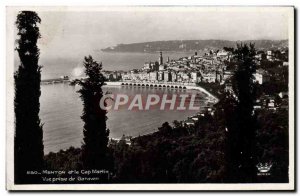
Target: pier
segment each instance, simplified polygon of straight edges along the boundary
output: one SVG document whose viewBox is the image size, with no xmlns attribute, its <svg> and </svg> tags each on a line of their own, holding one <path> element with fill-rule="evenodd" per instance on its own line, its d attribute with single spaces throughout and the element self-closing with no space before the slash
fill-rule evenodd
<svg viewBox="0 0 300 196">
<path fill-rule="evenodd" d="M 57 78 L 55 79 L 51 79 L 41 80 L 41 85 L 53 84 L 62 83 L 68 83 L 71 81 L 68 79 L 61 78 Z"/>
<path fill-rule="evenodd" d="M 168 83 L 158 83 L 146 82 L 124 81 L 121 81 L 117 82 L 106 82 L 104 83 L 108 86 L 129 86 L 157 88 L 165 88 L 176 89 L 180 89 L 197 90 L 202 92 L 208 95 L 210 99 L 212 99 L 214 103 L 218 102 L 218 98 L 217 98 L 209 92 L 203 88 L 199 86 L 195 86 L 197 85 L 194 83 L 176 83 L 172 82 Z M 70 78 L 61 77 L 63 78 L 52 79 L 42 80 L 41 83 L 43 85 L 51 84 L 64 83 L 72 84 L 72 80 L 68 79 Z M 85 79 L 86 78 L 81 78 L 81 80 Z"/>
<path fill-rule="evenodd" d="M 121 82 L 106 82 L 106 85 L 111 86 L 129 86 L 146 87 L 161 88 L 180 89 L 197 90 L 202 92 L 208 95 L 215 103 L 218 102 L 218 98 L 213 95 L 209 92 L 203 88 L 199 86 L 195 86 L 197 85 L 194 83 L 187 83 L 189 84 L 181 83 L 160 83 L 142 82 L 123 81 L 119 81 Z"/>
</svg>

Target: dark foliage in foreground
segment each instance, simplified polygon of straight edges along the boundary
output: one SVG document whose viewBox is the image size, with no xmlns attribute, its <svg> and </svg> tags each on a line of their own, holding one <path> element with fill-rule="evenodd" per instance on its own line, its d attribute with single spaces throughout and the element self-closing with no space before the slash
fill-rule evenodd
<svg viewBox="0 0 300 196">
<path fill-rule="evenodd" d="M 83 168 L 88 169 L 103 169 L 107 167 L 106 161 L 108 140 L 109 131 L 106 126 L 106 121 L 107 119 L 106 114 L 106 110 L 103 110 L 99 105 L 100 101 L 103 96 L 102 86 L 104 85 L 105 79 L 101 72 L 102 68 L 102 63 L 99 63 L 93 60 L 94 59 L 90 56 L 84 58 L 85 73 L 88 79 L 82 81 L 78 81 L 78 83 L 82 88 L 79 90 L 80 96 L 83 102 L 83 113 L 81 117 L 84 122 L 83 133 L 84 137 L 83 140 L 84 142 L 82 146 L 82 160 Z"/>
<path fill-rule="evenodd" d="M 178 127 L 172 128 L 168 123 L 164 123 L 157 133 L 147 136 L 138 137 L 134 139 L 130 147 L 121 142 L 115 146 L 110 146 L 113 150 L 115 160 L 116 182 L 147 183 L 193 183 L 200 182 L 204 183 L 209 182 L 222 182 L 222 178 L 224 170 L 222 164 L 224 161 L 224 154 L 222 149 L 224 148 L 224 132 L 207 125 L 216 121 L 209 116 L 201 118 L 202 122 L 196 125 L 197 131 L 183 127 Z"/>
<path fill-rule="evenodd" d="M 109 149 L 112 176 L 110 182 L 117 183 L 227 183 L 225 163 L 226 130 L 224 126 L 225 120 L 222 116 L 224 115 L 223 110 L 216 109 L 214 116 L 207 114 L 201 117 L 194 127 L 184 127 L 174 122 L 178 126 L 171 127 L 168 123 L 164 123 L 158 131 L 152 134 L 138 137 L 133 139 L 131 145 L 126 144 L 125 139 L 118 142 L 110 142 Z M 255 134 L 257 151 L 256 158 L 259 162 L 272 162 L 273 166 L 270 172 L 270 176 L 256 178 L 257 182 L 288 182 L 288 119 L 287 111 L 282 111 L 277 113 L 266 111 L 258 114 L 258 129 Z M 51 153 L 44 158 L 49 169 L 80 169 L 80 149 L 71 148 L 57 153 Z"/>
<path fill-rule="evenodd" d="M 267 162 L 272 163 L 271 173 L 271 177 L 264 179 L 258 179 L 258 181 L 277 182 L 288 182 L 289 156 L 289 128 L 288 115 L 289 115 L 287 110 L 281 110 L 275 113 L 271 111 L 263 111 L 257 115 L 258 121 L 258 129 L 256 134 L 257 146 L 257 156 L 258 162 L 267 163 Z"/>
<path fill-rule="evenodd" d="M 37 40 L 40 38 L 39 27 L 36 25 L 42 21 L 35 12 L 27 11 L 23 11 L 18 14 L 16 24 L 17 26 L 19 39 L 17 41 L 18 45 L 16 49 L 19 55 L 21 64 L 14 76 L 15 80 L 15 98 L 14 102 L 15 110 L 15 140 L 14 144 L 15 170 L 15 184 L 24 183 L 36 183 L 36 176 L 32 175 L 26 175 L 26 171 L 33 171 L 40 170 L 43 166 L 43 148 L 44 150 L 43 141 L 43 131 L 39 116 L 40 107 L 39 98 L 41 93 L 40 89 L 41 73 L 41 66 L 38 65 L 39 55 L 39 50 L 37 46 Z"/>
<path fill-rule="evenodd" d="M 46 156 L 45 157 L 45 161 L 46 169 L 51 170 L 66 171 L 71 170 L 82 169 L 83 167 L 82 168 L 81 154 L 82 150 L 79 148 L 70 147 L 69 149 L 65 150 L 60 150 L 59 152 L 55 153 L 51 152 Z"/>
<path fill-rule="evenodd" d="M 228 139 L 226 147 L 226 169 L 228 181 L 233 182 L 246 182 L 250 183 L 256 181 L 256 159 L 255 132 L 257 129 L 257 125 L 256 116 L 253 112 L 253 108 L 256 97 L 256 85 L 253 80 L 253 75 L 256 70 L 255 56 L 256 52 L 253 44 L 248 45 L 246 44 L 238 44 L 236 49 L 233 50 L 233 56 L 232 60 L 236 65 L 236 69 L 232 78 L 232 84 L 234 93 L 237 97 L 232 100 L 231 108 L 223 107 L 225 110 L 224 116 L 232 113 L 225 123 L 228 130 L 227 137 Z M 226 98 L 229 100 L 232 98 Z"/>
</svg>

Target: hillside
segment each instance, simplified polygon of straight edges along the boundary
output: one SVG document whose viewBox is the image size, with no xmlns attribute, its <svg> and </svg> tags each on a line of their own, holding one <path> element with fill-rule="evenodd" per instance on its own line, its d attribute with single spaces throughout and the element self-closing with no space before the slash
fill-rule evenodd
<svg viewBox="0 0 300 196">
<path fill-rule="evenodd" d="M 224 47 L 234 47 L 238 43 L 242 41 L 215 40 L 174 40 L 172 41 L 163 41 L 145 42 L 141 43 L 121 44 L 103 49 L 101 51 L 108 52 L 155 52 L 160 51 L 178 52 L 182 52 L 200 50 L 221 49 Z M 249 42 L 255 43 L 256 49 L 264 49 L 281 48 L 288 47 L 288 40 L 247 40 L 242 42 L 251 43 Z"/>
</svg>

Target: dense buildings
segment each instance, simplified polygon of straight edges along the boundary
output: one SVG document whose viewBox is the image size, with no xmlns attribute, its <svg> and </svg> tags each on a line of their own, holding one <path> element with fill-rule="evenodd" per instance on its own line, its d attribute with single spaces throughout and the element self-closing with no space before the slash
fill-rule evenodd
<svg viewBox="0 0 300 196">
<path fill-rule="evenodd" d="M 202 55 L 200 55 L 197 50 L 193 55 L 176 59 L 169 59 L 169 56 L 166 62 L 163 61 L 163 53 L 159 52 L 158 62 L 145 62 L 141 69 L 137 69 L 128 71 L 115 71 L 111 72 L 107 71 L 103 74 L 111 81 L 122 81 L 140 83 L 146 82 L 149 83 L 168 83 L 185 85 L 206 84 L 215 86 L 219 84 L 219 89 L 223 89 L 222 91 L 233 93 L 233 88 L 231 80 L 237 66 L 231 61 L 233 55 L 230 51 L 224 50 L 208 50 Z M 272 109 L 271 110 L 288 108 L 288 99 L 284 95 L 288 90 L 288 50 L 285 48 L 279 48 L 276 50 L 272 50 L 268 49 L 264 50 L 258 50 L 255 56 L 255 61 L 257 65 L 257 69 L 253 76 L 253 80 L 258 84 L 258 100 L 255 107 L 256 111 L 262 108 Z"/>
<path fill-rule="evenodd" d="M 122 81 L 140 83 L 146 82 L 149 83 L 173 83 L 184 85 L 201 83 L 203 85 L 204 83 L 218 85 L 225 91 L 229 92 L 233 92 L 232 88 L 231 79 L 236 69 L 236 65 L 231 60 L 233 54 L 227 50 L 208 50 L 202 55 L 200 55 L 197 50 L 193 55 L 176 59 L 169 59 L 168 57 L 166 62 L 163 61 L 163 52 L 159 52 L 158 61 L 154 62 L 146 62 L 138 69 L 127 71 L 105 71 L 104 74 L 109 81 Z M 277 96 L 281 92 L 287 92 L 286 88 L 288 83 L 288 50 L 285 48 L 279 48 L 276 50 L 272 50 L 268 49 L 264 50 L 258 50 L 255 56 L 255 61 L 257 64 L 257 70 L 253 75 L 253 79 L 259 86 L 260 91 L 264 91 L 264 94 L 268 95 Z"/>
<path fill-rule="evenodd" d="M 170 60 L 168 56 L 166 63 L 163 60 L 163 54 L 161 51 L 159 55 L 158 61 L 154 62 L 146 62 L 140 70 L 134 70 L 126 72 L 121 73 L 120 80 L 126 81 L 143 82 L 161 82 L 184 83 L 195 83 L 203 81 L 206 82 L 222 82 L 224 77 L 225 65 L 224 60 L 229 59 L 228 52 L 222 51 L 213 53 L 210 55 L 203 56 L 199 56 L 196 51 L 194 55 L 187 57 L 183 57 L 179 59 L 175 60 Z M 107 77 L 111 79 L 111 76 Z"/>
</svg>

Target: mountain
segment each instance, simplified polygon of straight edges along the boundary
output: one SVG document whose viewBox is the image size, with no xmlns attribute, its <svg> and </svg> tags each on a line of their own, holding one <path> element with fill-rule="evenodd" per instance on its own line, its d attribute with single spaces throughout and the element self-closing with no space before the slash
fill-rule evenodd
<svg viewBox="0 0 300 196">
<path fill-rule="evenodd" d="M 253 40 L 239 41 L 217 40 L 174 40 L 172 41 L 158 41 L 138 43 L 124 44 L 119 44 L 116 46 L 100 49 L 105 52 L 144 52 L 148 53 L 160 51 L 173 52 L 182 52 L 200 50 L 221 49 L 224 47 L 235 47 L 237 43 L 243 42 L 244 43 L 255 43 L 255 47 L 262 50 L 267 49 L 288 48 L 288 40 Z"/>
</svg>

